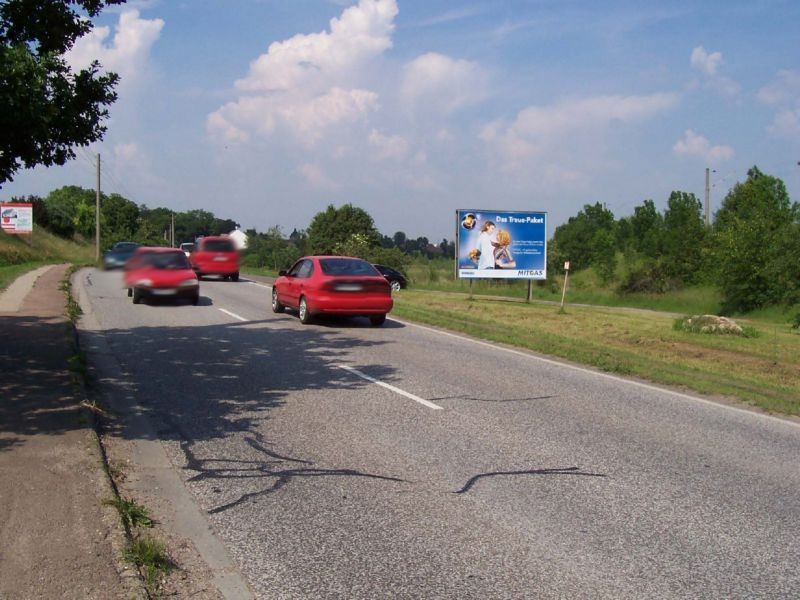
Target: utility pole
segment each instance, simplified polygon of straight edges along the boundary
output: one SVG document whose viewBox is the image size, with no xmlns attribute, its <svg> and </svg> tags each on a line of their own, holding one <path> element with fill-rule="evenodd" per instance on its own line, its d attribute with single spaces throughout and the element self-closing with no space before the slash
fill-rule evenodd
<svg viewBox="0 0 800 600">
<path fill-rule="evenodd" d="M 705 173 L 705 224 L 707 228 L 710 224 L 710 169 L 706 166 Z"/>
<path fill-rule="evenodd" d="M 171 211 L 171 235 L 170 233 L 171 247 L 174 248 L 175 246 L 175 216 L 174 211 Z"/>
<path fill-rule="evenodd" d="M 100 262 L 100 208 L 101 186 L 101 157 L 99 153 L 97 154 L 96 175 L 96 253 L 96 262 Z"/>
</svg>

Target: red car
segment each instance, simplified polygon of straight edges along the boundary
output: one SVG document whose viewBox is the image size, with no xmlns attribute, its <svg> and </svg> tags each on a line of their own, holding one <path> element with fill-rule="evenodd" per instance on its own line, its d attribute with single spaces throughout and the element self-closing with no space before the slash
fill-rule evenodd
<svg viewBox="0 0 800 600">
<path fill-rule="evenodd" d="M 200 239 L 191 253 L 190 260 L 198 278 L 208 275 L 218 275 L 236 282 L 239 278 L 239 253 L 232 239 L 227 236 L 209 236 Z"/>
<path fill-rule="evenodd" d="M 301 323 L 308 324 L 317 314 L 330 314 L 368 317 L 374 327 L 383 324 L 393 304 L 389 282 L 369 263 L 359 258 L 336 256 L 310 256 L 299 259 L 288 271 L 281 271 L 272 288 L 272 310 L 278 314 L 288 307 L 298 311 Z"/>
<path fill-rule="evenodd" d="M 126 263 L 124 279 L 128 292 L 128 296 L 132 296 L 134 305 L 140 303 L 143 298 L 164 298 L 187 299 L 197 306 L 199 302 L 199 283 L 190 263 L 182 250 L 176 248 L 140 247 Z"/>
</svg>

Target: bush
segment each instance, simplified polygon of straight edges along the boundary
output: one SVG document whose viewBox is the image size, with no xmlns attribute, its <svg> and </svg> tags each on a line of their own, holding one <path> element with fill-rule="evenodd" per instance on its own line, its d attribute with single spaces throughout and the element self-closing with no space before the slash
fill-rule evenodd
<svg viewBox="0 0 800 600">
<path fill-rule="evenodd" d="M 618 292 L 622 294 L 641 293 L 654 293 L 661 294 L 675 290 L 680 289 L 681 285 L 680 281 L 668 276 L 664 269 L 659 264 L 654 265 L 648 265 L 632 270 L 618 288 Z"/>
</svg>

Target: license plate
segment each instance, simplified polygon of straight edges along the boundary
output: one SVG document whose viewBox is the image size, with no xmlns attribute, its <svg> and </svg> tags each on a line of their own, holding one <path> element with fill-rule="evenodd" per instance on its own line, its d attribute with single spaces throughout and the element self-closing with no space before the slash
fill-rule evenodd
<svg viewBox="0 0 800 600">
<path fill-rule="evenodd" d="M 335 287 L 337 291 L 345 291 L 349 292 L 356 291 L 360 291 L 364 288 L 359 284 L 339 284 Z"/>
<path fill-rule="evenodd" d="M 227 257 L 221 256 L 217 256 L 213 258 L 213 261 L 220 262 L 227 261 L 228 259 Z"/>
<path fill-rule="evenodd" d="M 152 295 L 167 296 L 176 294 L 176 289 L 153 289 L 155 290 L 151 290 Z"/>
</svg>

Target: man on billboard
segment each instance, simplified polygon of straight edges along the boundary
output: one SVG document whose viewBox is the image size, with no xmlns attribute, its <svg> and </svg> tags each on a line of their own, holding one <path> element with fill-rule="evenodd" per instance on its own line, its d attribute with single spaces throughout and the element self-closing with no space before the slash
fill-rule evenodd
<svg viewBox="0 0 800 600">
<path fill-rule="evenodd" d="M 497 245 L 494 238 L 495 224 L 491 221 L 486 221 L 482 227 L 478 240 L 479 260 L 478 265 L 478 269 L 495 269 L 495 249 Z"/>
</svg>

